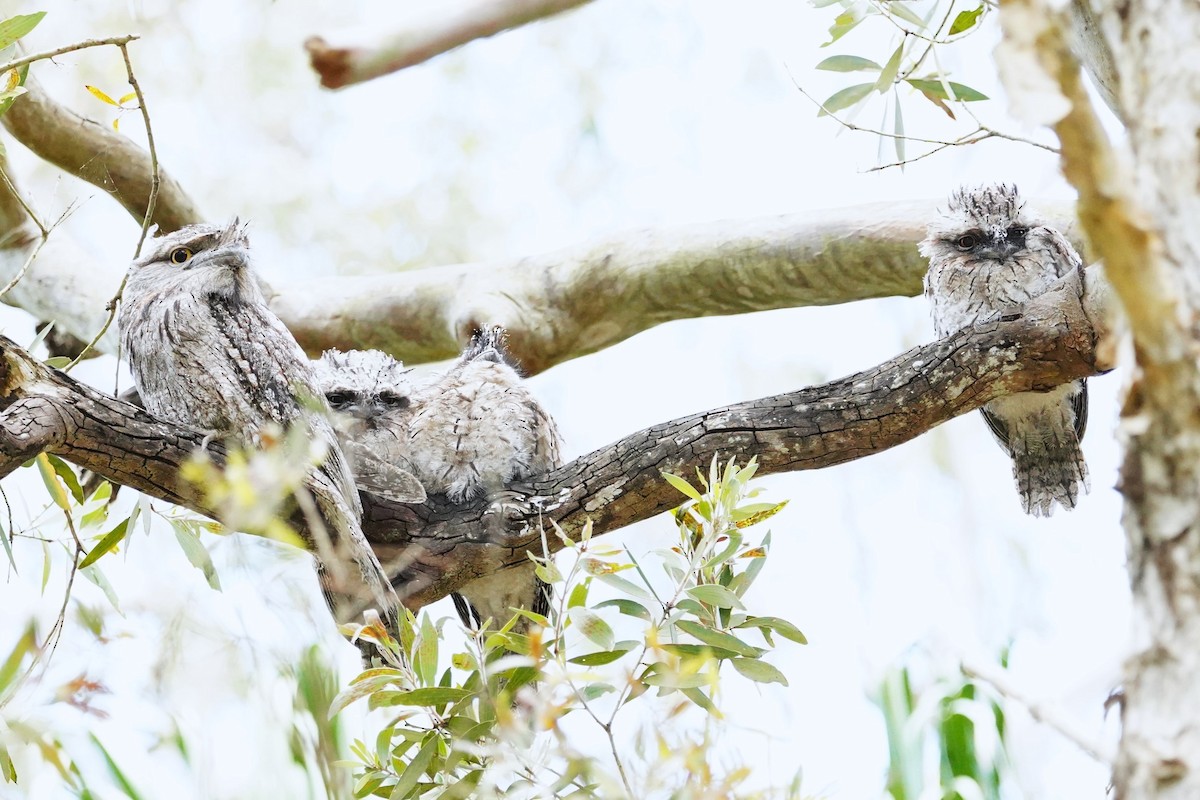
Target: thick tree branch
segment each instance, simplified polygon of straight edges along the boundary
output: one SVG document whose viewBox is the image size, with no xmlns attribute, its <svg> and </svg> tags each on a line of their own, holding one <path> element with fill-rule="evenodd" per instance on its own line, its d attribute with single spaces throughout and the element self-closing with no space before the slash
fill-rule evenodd
<svg viewBox="0 0 1200 800">
<path fill-rule="evenodd" d="M 476 327 L 499 324 L 509 331 L 511 350 L 529 374 L 611 345 L 659 323 L 678 319 L 919 294 L 926 265 L 915 249 L 937 205 L 933 201 L 876 204 L 750 220 L 735 220 L 623 233 L 599 241 L 523 258 L 358 277 L 341 277 L 282 285 L 270 302 L 311 355 L 327 349 L 380 348 L 411 364 L 455 357 Z M 129 140 L 54 103 L 31 81 L 28 90 L 3 118 L 13 133 L 40 155 L 109 191 L 139 220 L 150 195 L 150 155 Z M 59 329 L 87 341 L 105 321 L 105 306 L 124 274 L 125 264 L 101 264 L 67 237 L 58 233 L 39 254 L 37 264 L 8 299 L 42 319 L 56 319 Z M 20 269 L 36 239 L 15 199 L 0 185 L 0 280 L 6 281 Z M 154 217 L 166 229 L 201 220 L 198 210 L 174 180 L 164 176 Z M 1058 212 L 1051 217 L 1059 228 L 1071 230 L 1070 218 Z M 112 353 L 116 340 L 111 334 L 99 346 Z"/>
<path fill-rule="evenodd" d="M 510 348 L 529 374 L 606 347 L 650 327 L 671 320 L 919 294 L 926 265 L 915 248 L 937 206 L 931 201 L 877 204 L 751 220 L 725 221 L 626 233 L 601 241 L 520 259 L 356 278 L 341 277 L 279 288 L 271 304 L 308 351 L 316 353 L 328 348 L 381 348 L 412 364 L 454 357 L 476 327 L 499 324 L 509 330 Z M 1068 230 L 1071 223 L 1056 214 L 1055 223 Z"/>
<path fill-rule="evenodd" d="M 882 365 L 832 383 L 739 404 L 653 426 L 578 459 L 527 484 L 514 485 L 504 500 L 458 509 L 436 499 L 419 506 L 392 505 L 366 497 L 368 509 L 363 527 L 406 603 L 418 607 L 444 596 L 473 578 L 525 557 L 524 549 L 542 550 L 540 522 L 556 521 L 569 536 L 576 536 L 589 517 L 601 534 L 650 517 L 679 504 L 680 496 L 659 476 L 663 469 L 687 474 L 717 458 L 758 456 L 761 474 L 819 468 L 852 460 L 893 447 L 1005 393 L 1043 389 L 1098 372 L 1093 349 L 1106 298 L 1090 273 L 1086 282 L 1074 275 L 1018 315 L 980 325 L 942 341 L 915 348 Z M 178 481 L 174 472 L 198 443 L 198 435 L 151 419 L 141 410 L 99 394 L 32 360 L 11 342 L 1 340 L 4 372 L 0 374 L 0 476 L 43 448 L 99 474 L 204 513 L 210 513 Z M 546 538 L 551 552 L 563 546 L 551 532 Z"/>
<path fill-rule="evenodd" d="M 148 205 L 153 175 L 148 152 L 128 138 L 57 103 L 30 77 L 26 83 L 26 91 L 0 119 L 9 133 L 37 156 L 107 192 L 141 224 Z M 164 171 L 152 222 L 167 231 L 205 220 L 199 209 L 178 183 Z"/>
<path fill-rule="evenodd" d="M 422 24 L 416 25 L 373 46 L 353 47 L 336 47 L 328 45 L 322 37 L 311 37 L 305 44 L 313 68 L 320 77 L 321 85 L 329 89 L 336 89 L 377 78 L 423 62 L 477 39 L 484 38 L 582 6 L 591 0 L 483 0 L 471 6 L 448 13 L 440 12 Z"/>
</svg>

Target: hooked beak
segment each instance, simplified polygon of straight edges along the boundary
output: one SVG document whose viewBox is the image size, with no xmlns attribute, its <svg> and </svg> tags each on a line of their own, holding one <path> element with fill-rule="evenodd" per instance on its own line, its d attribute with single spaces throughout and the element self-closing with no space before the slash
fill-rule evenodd
<svg viewBox="0 0 1200 800">
<path fill-rule="evenodd" d="M 980 249 L 980 255 L 984 257 L 1000 260 L 1005 260 L 1024 247 L 1022 242 L 1013 241 L 1002 235 L 997 235 L 988 240 Z"/>
</svg>

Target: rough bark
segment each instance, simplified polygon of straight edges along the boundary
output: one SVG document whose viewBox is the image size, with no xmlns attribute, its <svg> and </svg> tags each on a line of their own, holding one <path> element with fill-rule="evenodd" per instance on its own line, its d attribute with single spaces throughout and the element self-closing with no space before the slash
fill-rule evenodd
<svg viewBox="0 0 1200 800">
<path fill-rule="evenodd" d="M 1121 477 L 1134 604 L 1134 634 L 1137 651 L 1126 667 L 1121 751 L 1114 780 L 1121 798 L 1194 798 L 1200 796 L 1200 658 L 1200 418 L 1200 335 L 1195 322 L 1200 311 L 1200 247 L 1194 230 L 1200 206 L 1200 64 L 1194 54 L 1200 35 L 1200 7 L 1189 0 L 1136 0 L 1097 3 L 1120 76 L 1120 101 L 1136 163 L 1132 185 L 1141 236 L 1130 242 L 1146 255 L 1113 281 L 1129 313 L 1141 375 L 1128 393 L 1124 410 L 1127 449 Z"/>
<path fill-rule="evenodd" d="M 1127 314 L 1138 366 L 1122 410 L 1126 454 L 1121 475 L 1133 608 L 1134 653 L 1125 666 L 1122 737 L 1113 781 L 1119 798 L 1200 798 L 1200 682 L 1200 499 L 1200 331 L 1195 322 L 1200 311 L 1200 249 L 1194 231 L 1200 196 L 1200 69 L 1193 52 L 1200 33 L 1200 7 L 1189 0 L 1104 0 L 1092 3 L 1097 29 L 1103 34 L 1116 74 L 1119 114 L 1126 122 L 1134 163 L 1110 145 L 1082 87 L 1079 65 L 1067 47 L 1064 20 L 1038 0 L 1010 0 L 1002 16 L 1007 37 L 1036 51 L 1038 64 L 1068 103 L 1068 111 L 1053 123 L 1062 143 L 1064 173 L 1079 191 L 1079 216 L 1094 253 L 1104 259 L 1113 288 Z"/>
<path fill-rule="evenodd" d="M 759 458 L 761 474 L 820 468 L 871 455 L 911 439 L 941 423 L 1007 393 L 1045 389 L 1110 367 L 1096 360 L 1096 338 L 1102 334 L 1107 294 L 1091 272 L 1085 281 L 1074 275 L 1019 313 L 911 350 L 879 366 L 824 385 L 734 405 L 664 423 L 633 434 L 526 483 L 512 485 L 505 497 L 459 509 L 436 499 L 422 505 L 392 505 L 366 495 L 364 529 L 407 604 L 416 608 L 439 598 L 474 578 L 524 556 L 526 548 L 541 552 L 542 531 L 552 519 L 574 538 L 589 518 L 602 534 L 673 508 L 682 499 L 659 475 L 664 470 L 687 474 L 717 458 Z M 144 493 L 206 513 L 213 513 L 177 475 L 177 468 L 200 443 L 201 434 L 158 421 L 134 406 L 104 396 L 33 360 L 12 342 L 0 338 L 0 478 L 43 449 Z M 552 532 L 544 538 L 551 553 L 564 546 Z"/>
<path fill-rule="evenodd" d="M 415 25 L 374 45 L 359 47 L 332 47 L 320 37 L 311 37 L 305 44 L 313 68 L 326 89 L 336 89 L 374 79 L 426 61 L 474 40 L 484 38 L 585 5 L 591 0 L 484 0 L 466 8 L 456 9 L 451 13 L 438 12 L 422 24 Z"/>
</svg>

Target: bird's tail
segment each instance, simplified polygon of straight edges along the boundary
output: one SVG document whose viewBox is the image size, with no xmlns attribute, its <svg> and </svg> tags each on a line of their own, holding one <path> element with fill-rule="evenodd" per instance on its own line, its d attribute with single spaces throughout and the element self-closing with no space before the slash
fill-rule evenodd
<svg viewBox="0 0 1200 800">
<path fill-rule="evenodd" d="M 485 620 L 491 619 L 493 628 L 498 630 L 512 617 L 514 608 L 527 609 L 543 616 L 548 616 L 552 591 L 550 586 L 542 581 L 535 573 L 536 566 L 531 562 L 526 562 L 475 580 L 463 587 L 453 595 L 456 610 L 464 625 L 478 629 Z M 527 633 L 532 622 L 523 616 L 512 629 L 517 633 Z"/>
<path fill-rule="evenodd" d="M 1086 492 L 1089 488 L 1088 472 L 1079 441 L 1074 429 L 1069 426 L 1031 426 L 1026 432 L 1010 439 L 1009 445 L 1013 463 L 1013 472 L 1025 512 L 1034 516 L 1050 516 L 1056 502 L 1068 510 L 1074 508 L 1081 491 Z"/>
</svg>

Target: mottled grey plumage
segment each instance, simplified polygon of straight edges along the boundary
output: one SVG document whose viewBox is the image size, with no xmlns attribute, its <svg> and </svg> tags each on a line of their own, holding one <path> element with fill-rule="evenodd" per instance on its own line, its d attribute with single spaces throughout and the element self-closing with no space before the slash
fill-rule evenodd
<svg viewBox="0 0 1200 800">
<path fill-rule="evenodd" d="M 977 322 L 1011 311 L 1044 292 L 1069 271 L 1082 268 L 1082 260 L 1063 235 L 1026 210 L 1015 186 L 998 185 L 974 189 L 961 189 L 952 194 L 946 211 L 931 225 L 919 251 L 931 261 L 924 283 L 938 336 L 945 337 Z M 1073 509 L 1080 491 L 1088 489 L 1088 475 L 1080 445 L 1087 423 L 1087 385 L 1082 379 L 1043 392 L 1025 392 L 998 398 L 980 409 L 993 435 L 1013 460 L 1013 471 L 1025 512 L 1037 516 L 1050 516 L 1055 503 Z"/>
<path fill-rule="evenodd" d="M 335 413 L 333 421 L 340 443 L 350 461 L 356 483 L 361 489 L 396 502 L 423 502 L 426 498 L 425 488 L 413 474 L 408 459 L 409 448 L 407 423 L 412 414 L 411 398 L 416 384 L 403 364 L 380 351 L 348 351 L 328 350 L 314 364 L 317 385 Z"/>
<path fill-rule="evenodd" d="M 147 241 L 144 254 L 130 265 L 119 318 L 123 349 L 145 408 L 159 418 L 209 431 L 242 443 L 256 444 L 260 430 L 273 423 L 285 428 L 299 423 L 329 448 L 325 460 L 315 472 L 314 497 L 329 526 L 334 553 L 328 553 L 328 543 L 315 542 L 327 591 L 353 595 L 365 584 L 372 597 L 353 599 L 352 604 L 374 601 L 390 616 L 397 602 L 391 587 L 380 580 L 383 571 L 360 530 L 362 509 L 353 478 L 326 417 L 328 410 L 316 385 L 310 362 L 286 327 L 267 306 L 252 266 L 245 229 L 235 222 L 227 226 L 194 225 Z M 357 563 L 363 580 L 343 575 L 339 555 L 347 555 Z"/>
<path fill-rule="evenodd" d="M 501 328 L 478 334 L 460 358 L 446 372 L 415 382 L 398 362 L 379 352 L 326 353 L 318 370 L 323 390 L 334 408 L 356 415 L 378 415 L 373 427 L 365 421 L 337 429 L 343 437 L 355 435 L 393 463 L 416 476 L 428 494 L 443 494 L 453 503 L 463 503 L 560 464 L 560 437 L 554 422 L 521 381 L 518 371 L 507 361 Z M 549 589 L 534 575 L 535 566 L 520 553 L 506 568 L 468 583 L 453 597 L 463 623 L 477 625 L 490 617 L 499 626 L 511 618 L 513 606 L 546 613 Z"/>
</svg>

